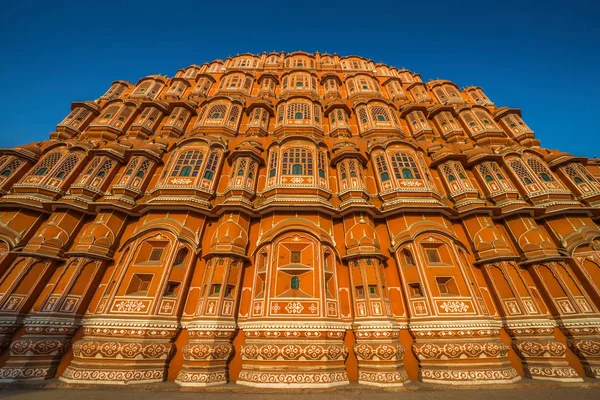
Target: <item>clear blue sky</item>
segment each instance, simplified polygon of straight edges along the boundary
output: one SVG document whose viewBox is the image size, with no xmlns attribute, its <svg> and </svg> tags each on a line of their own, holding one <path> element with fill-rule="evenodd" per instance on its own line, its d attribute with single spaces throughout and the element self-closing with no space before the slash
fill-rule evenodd
<svg viewBox="0 0 600 400">
<path fill-rule="evenodd" d="M 19 0 L 4 3 L 0 14 L 2 95 L 0 99 L 4 121 L 0 133 L 0 148 L 45 139 L 70 110 L 70 101 L 95 99 L 106 91 L 113 80 L 123 79 L 135 82 L 142 76 L 159 73 L 171 76 L 180 68 L 244 52 L 283 51 L 334 52 L 341 55 L 355 54 L 420 73 L 425 81 L 434 78 L 450 79 L 460 86 L 479 85 L 497 105 L 521 108 L 525 120 L 535 131 L 543 146 L 588 156 L 600 155 L 599 97 L 600 93 L 600 7 L 597 1 L 532 1 L 528 0 L 482 1 L 344 1 L 336 5 L 334 1 L 269 2 L 257 1 L 97 1 L 40 1 Z"/>
</svg>

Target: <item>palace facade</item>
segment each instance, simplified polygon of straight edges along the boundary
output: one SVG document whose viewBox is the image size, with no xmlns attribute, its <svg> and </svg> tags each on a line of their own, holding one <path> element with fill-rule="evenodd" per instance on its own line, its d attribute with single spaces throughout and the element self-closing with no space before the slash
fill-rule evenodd
<svg viewBox="0 0 600 400">
<path fill-rule="evenodd" d="M 72 110 L 46 141 L 0 150 L 0 381 L 55 378 L 72 383 L 132 384 L 172 380 L 185 387 L 232 383 L 260 387 L 325 387 L 355 383 L 397 387 L 411 380 L 452 384 L 511 383 L 523 378 L 573 382 L 600 377 L 600 161 L 543 148 L 516 108 L 495 105 L 479 86 L 460 88 L 449 80 L 422 81 L 418 74 L 357 57 L 298 53 L 245 54 L 179 70 L 174 77 L 150 75 L 134 83 L 116 80 L 100 99 L 72 103 Z"/>
</svg>

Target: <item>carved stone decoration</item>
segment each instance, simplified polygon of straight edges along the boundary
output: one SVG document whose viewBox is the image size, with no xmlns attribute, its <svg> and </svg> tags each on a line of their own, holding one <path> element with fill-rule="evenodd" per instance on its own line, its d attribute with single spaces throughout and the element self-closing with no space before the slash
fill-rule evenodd
<svg viewBox="0 0 600 400">
<path fill-rule="evenodd" d="M 420 367 L 419 374 L 420 379 L 424 382 L 460 385 L 498 383 L 511 383 L 520 379 L 518 373 L 510 364 L 508 357 L 509 347 L 499 339 L 499 326 L 489 322 L 479 322 L 471 324 L 458 322 L 447 324 L 432 323 L 428 324 L 410 324 L 410 330 L 415 340 L 412 349 L 419 362 Z"/>
<path fill-rule="evenodd" d="M 506 329 L 513 339 L 512 345 L 518 355 L 522 358 L 524 371 L 526 377 L 534 379 L 567 382 L 579 382 L 583 380 L 572 367 L 567 363 L 566 358 L 567 345 L 557 341 L 553 336 L 554 324 L 550 322 L 538 322 L 534 321 L 512 321 L 506 324 Z"/>
<path fill-rule="evenodd" d="M 179 328 L 178 324 L 155 322 L 138 323 L 130 321 L 101 319 L 84 321 L 84 338 L 73 344 L 73 361 L 59 379 L 68 383 L 109 384 L 123 384 L 161 382 L 166 378 L 166 367 L 173 349 L 172 341 Z"/>
<path fill-rule="evenodd" d="M 354 347 L 354 352 L 357 358 L 359 366 L 359 372 L 358 383 L 372 386 L 387 387 L 402 386 L 409 381 L 408 376 L 404 369 L 403 361 L 405 350 L 403 345 L 399 343 L 398 327 L 394 325 L 387 325 L 383 324 L 378 326 L 374 323 L 370 323 L 362 326 L 355 326 L 356 344 Z"/>
<path fill-rule="evenodd" d="M 187 326 L 189 338 L 189 342 L 184 345 L 183 350 L 184 365 L 175 382 L 182 386 L 209 386 L 227 383 L 228 379 L 227 370 L 227 364 L 233 351 L 233 346 L 231 342 L 236 330 L 235 326 L 231 326 L 214 324 L 196 324 Z"/>
<path fill-rule="evenodd" d="M 348 351 L 343 342 L 345 329 L 343 325 L 332 325 L 288 322 L 280 325 L 267 326 L 245 324 L 242 328 L 246 335 L 246 343 L 241 347 L 242 363 L 242 369 L 236 383 L 248 386 L 258 387 L 285 388 L 316 388 L 331 387 L 348 384 L 348 378 L 344 364 Z"/>
<path fill-rule="evenodd" d="M 583 366 L 585 372 L 588 377 L 600 379 L 600 320 L 594 319 L 578 320 L 564 321 L 559 324 L 559 328 L 567 337 L 567 344 L 572 351 L 578 356 Z"/>
<path fill-rule="evenodd" d="M 0 370 L 0 381 L 11 381 L 27 379 L 46 379 L 54 377 L 59 361 L 71 345 L 71 338 L 79 326 L 79 320 L 54 318 L 32 317 L 24 322 L 25 334 L 10 344 L 10 358 Z"/>
</svg>

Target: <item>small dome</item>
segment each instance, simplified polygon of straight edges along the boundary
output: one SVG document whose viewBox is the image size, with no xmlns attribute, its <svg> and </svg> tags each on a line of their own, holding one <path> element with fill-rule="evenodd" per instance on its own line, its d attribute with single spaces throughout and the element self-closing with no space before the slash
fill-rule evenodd
<svg viewBox="0 0 600 400">
<path fill-rule="evenodd" d="M 236 220 L 235 222 L 233 215 L 230 215 L 228 219 L 217 228 L 211 240 L 211 249 L 215 251 L 231 251 L 244 253 L 248 242 L 248 233 Z"/>
<path fill-rule="evenodd" d="M 349 229 L 346 235 L 345 243 L 349 253 L 362 252 L 379 252 L 380 242 L 374 227 L 361 217 L 361 219 L 353 226 Z"/>
</svg>

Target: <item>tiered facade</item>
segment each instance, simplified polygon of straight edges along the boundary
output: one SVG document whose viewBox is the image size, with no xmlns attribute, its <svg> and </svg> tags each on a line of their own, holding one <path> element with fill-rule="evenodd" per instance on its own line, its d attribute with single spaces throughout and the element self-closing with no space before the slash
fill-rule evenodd
<svg viewBox="0 0 600 400">
<path fill-rule="evenodd" d="M 449 384 L 508 383 L 524 378 L 579 382 L 584 375 L 600 379 L 600 162 L 542 148 L 516 108 L 496 106 L 478 86 L 462 89 L 446 79 L 423 83 L 419 75 L 360 58 L 298 52 L 242 55 L 180 70 L 173 78 L 151 75 L 134 84 L 118 80 L 98 100 L 73 103 L 72 110 L 47 140 L 0 151 L 0 380 L 60 378 L 64 382 L 125 384 L 171 380 L 185 387 L 235 383 L 259 387 L 328 387 L 356 381 L 364 385 L 399 386 L 410 380 Z"/>
</svg>

